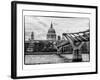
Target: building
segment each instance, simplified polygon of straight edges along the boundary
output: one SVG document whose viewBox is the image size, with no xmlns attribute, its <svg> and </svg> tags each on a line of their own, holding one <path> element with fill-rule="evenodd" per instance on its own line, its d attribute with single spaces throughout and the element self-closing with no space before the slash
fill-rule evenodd
<svg viewBox="0 0 100 80">
<path fill-rule="evenodd" d="M 61 38 L 58 34 L 58 40 L 61 40 Z"/>
<path fill-rule="evenodd" d="M 48 31 L 47 36 L 47 40 L 56 40 L 56 33 L 54 27 L 53 29 L 53 24 L 51 22 L 51 25 Z"/>
<path fill-rule="evenodd" d="M 31 40 L 34 40 L 34 32 L 31 32 Z"/>
</svg>

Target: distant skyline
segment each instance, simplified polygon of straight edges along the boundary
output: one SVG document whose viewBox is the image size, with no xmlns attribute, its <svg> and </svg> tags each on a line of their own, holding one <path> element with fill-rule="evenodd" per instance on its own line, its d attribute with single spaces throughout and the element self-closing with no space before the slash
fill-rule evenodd
<svg viewBox="0 0 100 80">
<path fill-rule="evenodd" d="M 46 40 L 48 29 L 50 28 L 51 24 L 52 21 L 53 27 L 55 29 L 56 33 L 56 35 L 60 35 L 62 38 L 62 33 L 72 33 L 81 31 L 85 31 L 85 30 L 89 29 L 89 18 L 70 18 L 72 17 L 68 18 L 61 18 L 47 17 L 42 17 L 28 16 L 23 17 L 26 19 L 24 19 L 25 21 L 25 40 L 28 40 L 30 38 L 31 32 L 34 32 L 34 39 L 37 40 Z"/>
</svg>

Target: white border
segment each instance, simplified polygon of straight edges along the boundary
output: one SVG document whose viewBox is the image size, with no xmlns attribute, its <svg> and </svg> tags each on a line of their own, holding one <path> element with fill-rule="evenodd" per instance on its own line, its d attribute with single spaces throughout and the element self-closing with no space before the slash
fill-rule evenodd
<svg viewBox="0 0 100 80">
<path fill-rule="evenodd" d="M 96 54 L 95 47 L 96 43 L 94 42 L 96 41 L 95 38 L 95 33 L 94 33 L 96 28 L 94 27 L 96 27 L 95 16 L 96 18 L 95 13 L 96 13 L 95 9 L 85 8 L 80 8 L 66 7 L 50 6 L 34 5 L 17 4 L 17 76 L 26 76 L 43 75 L 53 74 L 74 73 L 89 72 L 93 72 L 95 71 L 95 67 L 96 61 L 95 63 L 96 58 Z M 23 35 L 24 33 L 22 25 L 23 25 L 22 18 L 23 17 L 22 13 L 23 10 L 40 10 L 59 11 L 66 12 L 66 13 L 62 13 L 50 12 L 43 12 L 39 13 L 41 12 L 31 11 L 25 11 L 23 14 L 26 15 L 35 15 L 54 16 L 75 17 L 86 17 L 90 18 L 90 62 L 73 63 L 69 63 L 55 64 L 39 65 L 29 65 L 25 66 L 22 61 L 22 59 L 24 60 L 23 56 L 25 55 L 23 54 L 22 53 L 24 49 L 22 48 L 24 43 L 23 39 L 24 39 Z M 71 13 L 67 13 L 68 12 L 79 12 L 88 13 L 86 14 L 81 14 Z"/>
</svg>

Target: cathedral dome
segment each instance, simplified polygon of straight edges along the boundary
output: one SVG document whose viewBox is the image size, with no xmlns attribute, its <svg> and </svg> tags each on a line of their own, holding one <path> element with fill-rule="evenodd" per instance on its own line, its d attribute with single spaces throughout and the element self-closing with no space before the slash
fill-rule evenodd
<svg viewBox="0 0 100 80">
<path fill-rule="evenodd" d="M 52 28 L 51 27 L 48 31 L 48 33 L 56 33 L 54 29 Z"/>
<path fill-rule="evenodd" d="M 54 28 L 53 27 L 52 23 L 51 22 L 51 26 L 48 31 L 47 36 L 47 40 L 56 40 L 56 33 Z"/>
<path fill-rule="evenodd" d="M 52 23 L 51 26 L 48 31 L 48 33 L 53 33 L 51 34 L 55 33 L 54 34 L 56 33 L 54 28 L 52 27 Z"/>
</svg>

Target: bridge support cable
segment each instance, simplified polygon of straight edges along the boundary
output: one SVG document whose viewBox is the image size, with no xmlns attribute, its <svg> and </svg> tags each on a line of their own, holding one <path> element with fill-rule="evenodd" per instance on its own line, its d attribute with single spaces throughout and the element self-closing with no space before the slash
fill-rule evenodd
<svg viewBox="0 0 100 80">
<path fill-rule="evenodd" d="M 76 39 L 81 42 L 82 40 L 83 39 L 79 38 L 77 34 L 73 34 Z"/>
<path fill-rule="evenodd" d="M 69 42 L 72 46 L 73 47 L 75 47 L 73 41 L 74 43 L 74 40 L 71 36 L 70 38 L 70 34 L 65 34 L 67 35 L 64 35 Z"/>
<path fill-rule="evenodd" d="M 85 38 L 82 34 L 82 36 L 78 35 L 85 41 L 87 41 L 86 36 Z"/>
<path fill-rule="evenodd" d="M 72 34 L 70 34 L 71 40 L 73 37 L 73 41 L 78 41 L 78 39 Z"/>
</svg>

